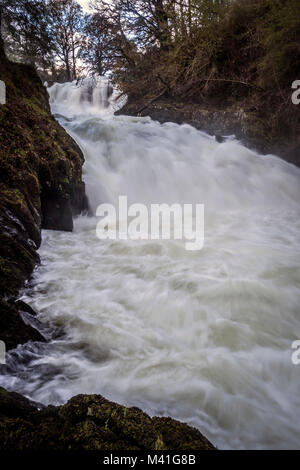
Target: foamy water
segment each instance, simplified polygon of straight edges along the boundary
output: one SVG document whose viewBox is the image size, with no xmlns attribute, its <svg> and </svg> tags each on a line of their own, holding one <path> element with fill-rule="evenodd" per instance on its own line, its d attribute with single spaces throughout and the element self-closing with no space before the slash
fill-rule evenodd
<svg viewBox="0 0 300 470">
<path fill-rule="evenodd" d="M 39 402 L 58 404 L 79 393 L 98 393 L 123 404 L 139 406 L 152 415 L 168 415 L 196 426 L 219 448 L 299 448 L 298 430 L 300 418 L 300 368 L 291 363 L 291 343 L 300 337 L 300 209 L 300 170 L 274 156 L 259 156 L 231 138 L 219 145 L 213 138 L 187 125 L 160 124 L 147 118 L 113 117 L 114 102 L 103 88 L 90 99 L 90 95 L 67 84 L 49 89 L 53 111 L 68 118 L 60 121 L 82 148 L 85 155 L 84 178 L 92 211 L 102 202 L 117 203 L 119 195 L 127 195 L 129 203 L 205 203 L 205 244 L 202 251 L 186 252 L 183 241 L 100 241 L 96 236 L 97 217 L 80 217 L 76 219 L 74 233 L 44 231 L 40 254 L 42 263 L 35 273 L 33 282 L 22 298 L 39 312 L 38 319 L 64 334 L 43 345 L 30 344 L 9 353 L 7 374 L 0 379 L 1 385 L 21 392 Z"/>
</svg>

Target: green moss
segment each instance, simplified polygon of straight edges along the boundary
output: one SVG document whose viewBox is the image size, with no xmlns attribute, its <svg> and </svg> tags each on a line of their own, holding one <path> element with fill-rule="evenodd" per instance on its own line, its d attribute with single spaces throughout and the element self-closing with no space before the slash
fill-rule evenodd
<svg viewBox="0 0 300 470">
<path fill-rule="evenodd" d="M 39 104 L 37 103 L 35 99 L 31 98 L 24 98 L 24 103 L 31 107 L 34 111 L 36 113 L 43 116 L 47 116 L 47 111 L 41 108 Z"/>
<path fill-rule="evenodd" d="M 1 193 L 1 202 L 5 201 L 15 205 L 19 205 L 25 207 L 25 205 L 24 194 L 17 188 L 2 188 L 0 189 Z"/>
<path fill-rule="evenodd" d="M 151 418 L 137 408 L 127 408 L 126 418 L 124 414 L 124 407 L 109 401 L 98 395 L 80 395 L 71 399 L 68 403 L 60 407 L 47 407 L 38 413 L 28 403 L 20 402 L 20 396 L 13 395 L 4 396 L 2 404 L 0 395 L 0 411 L 1 415 L 0 434 L 0 448 L 3 448 L 3 441 L 9 449 L 80 450 L 156 450 L 211 450 L 215 448 L 199 431 L 184 424 L 169 418 Z M 19 407 L 18 412 L 11 418 L 5 408 L 9 400 L 12 404 L 16 399 L 15 408 Z"/>
<path fill-rule="evenodd" d="M 0 79 L 6 83 L 7 104 L 0 106 L 0 210 L 5 215 L 9 209 L 25 228 L 27 235 L 18 234 L 15 241 L 8 244 L 6 254 L 0 249 L 2 259 L 0 267 L 2 275 L 6 275 L 0 280 L 0 294 L 7 292 L 8 296 L 16 292 L 16 286 L 20 288 L 35 264 L 37 259 L 33 252 L 28 251 L 26 244 L 28 238 L 33 239 L 38 246 L 40 242 L 40 225 L 46 218 L 47 205 L 43 202 L 50 200 L 59 202 L 52 205 L 52 213 L 57 206 L 62 207 L 67 216 L 68 224 L 72 216 L 71 205 L 78 214 L 84 205 L 84 194 L 82 190 L 81 171 L 83 160 L 81 151 L 51 114 L 46 90 L 32 67 L 9 62 L 1 53 Z M 56 219 L 52 217 L 47 223 L 48 228 L 64 229 L 64 225 L 60 224 L 61 214 L 57 209 Z M 6 223 L 13 231 L 21 229 L 6 217 Z"/>
</svg>

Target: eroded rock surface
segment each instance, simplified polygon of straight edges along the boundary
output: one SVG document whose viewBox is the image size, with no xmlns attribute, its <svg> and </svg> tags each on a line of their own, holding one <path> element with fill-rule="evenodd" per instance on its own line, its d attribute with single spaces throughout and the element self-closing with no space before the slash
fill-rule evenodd
<svg viewBox="0 0 300 470">
<path fill-rule="evenodd" d="M 79 395 L 68 401 L 65 405 L 56 407 L 52 406 L 44 407 L 28 400 L 19 394 L 0 388 L 0 450 L 7 450 L 169 450 L 215 450 L 214 446 L 196 429 L 170 418 L 150 417 L 138 408 L 128 408 L 109 401 L 99 395 Z"/>
</svg>

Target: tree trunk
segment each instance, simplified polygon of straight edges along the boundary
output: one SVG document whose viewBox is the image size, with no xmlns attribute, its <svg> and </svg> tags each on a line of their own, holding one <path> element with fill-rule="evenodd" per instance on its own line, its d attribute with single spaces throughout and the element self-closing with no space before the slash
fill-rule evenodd
<svg viewBox="0 0 300 470">
<path fill-rule="evenodd" d="M 160 44 L 161 49 L 167 49 L 169 46 L 169 32 L 168 15 L 164 7 L 163 0 L 156 0 L 155 5 L 155 14 L 158 27 L 158 29 L 157 38 Z"/>
<path fill-rule="evenodd" d="M 66 77 L 67 81 L 71 81 L 71 73 L 70 69 L 69 58 L 67 54 L 65 56 L 66 73 Z"/>
<path fill-rule="evenodd" d="M 72 32 L 72 34 L 72 66 L 72 80 L 76 80 L 77 79 L 76 68 L 75 48 L 74 43 L 74 37 Z"/>
</svg>

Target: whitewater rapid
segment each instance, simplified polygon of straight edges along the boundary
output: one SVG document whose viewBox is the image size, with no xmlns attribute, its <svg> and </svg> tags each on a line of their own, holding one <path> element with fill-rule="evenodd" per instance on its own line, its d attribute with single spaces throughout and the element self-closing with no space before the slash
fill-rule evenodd
<svg viewBox="0 0 300 470">
<path fill-rule="evenodd" d="M 55 85 L 49 90 L 53 112 L 58 113 L 60 122 L 81 147 L 85 155 L 84 176 L 92 214 L 102 202 L 117 204 L 119 195 L 127 195 L 129 203 L 205 203 L 205 244 L 201 251 L 187 252 L 182 241 L 167 240 L 139 241 L 99 240 L 96 236 L 97 217 L 85 216 L 76 218 L 74 233 L 44 231 L 40 254 L 42 262 L 22 298 L 38 312 L 38 319 L 53 328 L 57 333 L 49 344 L 29 344 L 9 353 L 6 375 L 0 378 L 1 385 L 20 392 L 39 402 L 59 404 L 79 393 L 97 393 L 126 405 L 136 405 L 152 415 L 168 415 L 198 427 L 218 448 L 249 449 L 299 448 L 300 397 L 299 392 L 300 367 L 291 363 L 291 343 L 300 337 L 300 169 L 274 156 L 261 156 L 230 137 L 223 144 L 188 125 L 160 124 L 149 119 L 113 115 L 116 95 L 111 98 L 104 83 L 92 98 L 86 87 L 78 91 L 74 84 Z"/>
</svg>

